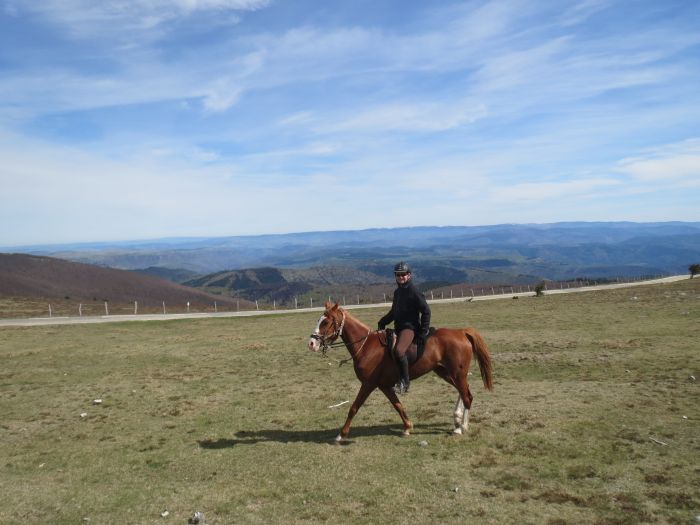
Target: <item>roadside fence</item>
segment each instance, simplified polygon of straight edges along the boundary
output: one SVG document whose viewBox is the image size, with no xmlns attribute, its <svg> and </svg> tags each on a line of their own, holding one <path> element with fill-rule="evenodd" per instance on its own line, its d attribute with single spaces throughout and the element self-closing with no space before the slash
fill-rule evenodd
<svg viewBox="0 0 700 525">
<path fill-rule="evenodd" d="M 341 293 L 324 296 L 317 294 L 308 294 L 282 300 L 261 298 L 250 300 L 228 298 L 221 302 L 204 303 L 200 301 L 173 302 L 135 301 L 127 303 L 113 303 L 107 300 L 88 302 L 77 302 L 67 299 L 47 304 L 44 312 L 17 312 L 9 317 L 83 317 L 152 314 L 212 313 L 287 310 L 321 307 L 326 300 L 345 306 L 355 306 L 385 304 L 391 304 L 391 292 L 378 292 L 373 294 Z M 487 296 L 495 296 L 536 294 L 536 288 L 540 288 L 544 293 L 554 290 L 578 289 L 605 284 L 617 284 L 648 281 L 668 276 L 646 276 L 634 278 L 580 279 L 561 281 L 543 281 L 539 284 L 497 285 L 456 285 L 424 290 L 427 301 L 470 299 Z"/>
</svg>

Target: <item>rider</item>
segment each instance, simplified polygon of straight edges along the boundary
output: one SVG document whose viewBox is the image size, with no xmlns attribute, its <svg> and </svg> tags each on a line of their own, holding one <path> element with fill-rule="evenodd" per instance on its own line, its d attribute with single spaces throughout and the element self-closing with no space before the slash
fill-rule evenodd
<svg viewBox="0 0 700 525">
<path fill-rule="evenodd" d="M 394 270 L 395 279 L 398 286 L 394 293 L 391 310 L 379 320 L 378 325 L 379 330 L 383 330 L 388 323 L 394 322 L 394 327 L 398 336 L 396 347 L 396 353 L 399 364 L 400 382 L 394 387 L 401 393 L 407 393 L 410 385 L 408 358 L 406 354 L 408 348 L 415 338 L 427 338 L 430 324 L 431 311 L 424 296 L 415 286 L 412 281 L 411 269 L 406 262 L 401 261 L 395 265 Z"/>
</svg>

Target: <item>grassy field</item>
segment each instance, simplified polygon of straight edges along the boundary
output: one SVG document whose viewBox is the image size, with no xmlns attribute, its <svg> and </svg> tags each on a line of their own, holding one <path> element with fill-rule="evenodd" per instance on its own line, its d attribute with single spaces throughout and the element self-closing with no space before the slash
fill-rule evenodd
<svg viewBox="0 0 700 525">
<path fill-rule="evenodd" d="M 610 291 L 433 306 L 435 326 L 475 326 L 484 334 L 494 359 L 495 392 L 485 392 L 474 362 L 471 379 L 474 403 L 469 433 L 460 439 L 450 436 L 456 391 L 433 375 L 416 381 L 404 402 L 416 428 L 410 438 L 400 438 L 401 422 L 382 394 L 375 392 L 356 417 L 348 445 L 332 445 L 349 406 L 328 407 L 353 398 L 359 386 L 344 350 L 334 350 L 326 359 L 307 351 L 305 343 L 319 315 L 301 314 L 266 317 L 0 329 L 0 524 L 184 524 L 195 511 L 202 511 L 210 524 L 249 523 L 459 523 L 584 524 L 691 523 L 700 512 L 700 384 L 691 377 L 700 377 L 700 278 L 676 283 Z M 352 311 L 373 327 L 383 311 Z"/>
</svg>

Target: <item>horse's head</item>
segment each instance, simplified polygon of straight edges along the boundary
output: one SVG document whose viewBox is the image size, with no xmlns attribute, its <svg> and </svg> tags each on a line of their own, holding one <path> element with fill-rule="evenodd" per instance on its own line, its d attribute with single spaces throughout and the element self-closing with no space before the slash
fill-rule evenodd
<svg viewBox="0 0 700 525">
<path fill-rule="evenodd" d="M 317 352 L 321 350 L 325 353 L 328 346 L 336 340 L 342 333 L 345 321 L 345 314 L 338 304 L 332 304 L 326 301 L 325 309 L 308 341 L 308 348 L 312 351 Z"/>
</svg>

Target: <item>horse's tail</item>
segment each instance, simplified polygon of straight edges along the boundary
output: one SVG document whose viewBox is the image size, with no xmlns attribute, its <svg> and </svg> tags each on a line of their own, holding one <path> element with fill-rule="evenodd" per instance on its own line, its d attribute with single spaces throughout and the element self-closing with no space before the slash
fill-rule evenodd
<svg viewBox="0 0 700 525">
<path fill-rule="evenodd" d="M 485 387 L 488 390 L 493 390 L 492 363 L 490 355 L 486 344 L 482 336 L 474 328 L 467 328 L 463 331 L 471 344 L 478 362 L 482 379 Z"/>
</svg>

